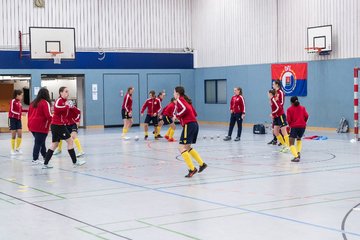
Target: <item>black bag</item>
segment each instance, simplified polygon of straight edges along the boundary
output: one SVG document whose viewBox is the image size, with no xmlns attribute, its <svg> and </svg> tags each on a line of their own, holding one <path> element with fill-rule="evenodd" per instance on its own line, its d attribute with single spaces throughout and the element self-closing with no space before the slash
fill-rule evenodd
<svg viewBox="0 0 360 240">
<path fill-rule="evenodd" d="M 253 127 L 253 133 L 256 134 L 265 134 L 265 128 L 264 124 L 255 124 Z"/>
</svg>

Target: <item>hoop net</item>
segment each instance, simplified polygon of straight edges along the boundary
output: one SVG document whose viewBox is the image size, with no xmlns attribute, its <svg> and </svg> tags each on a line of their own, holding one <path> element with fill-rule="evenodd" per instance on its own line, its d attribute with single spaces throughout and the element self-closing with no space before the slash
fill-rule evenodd
<svg viewBox="0 0 360 240">
<path fill-rule="evenodd" d="M 320 54 L 322 50 L 322 48 L 314 47 L 308 47 L 304 49 L 309 53 L 316 53 Z"/>
<path fill-rule="evenodd" d="M 53 58 L 54 62 L 54 64 L 61 64 L 61 55 L 63 52 L 54 51 L 50 51 L 51 57 Z"/>
</svg>

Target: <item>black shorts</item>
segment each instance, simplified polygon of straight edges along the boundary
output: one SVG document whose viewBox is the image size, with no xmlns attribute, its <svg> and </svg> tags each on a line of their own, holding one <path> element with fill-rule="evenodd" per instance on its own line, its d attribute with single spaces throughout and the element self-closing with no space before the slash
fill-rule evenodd
<svg viewBox="0 0 360 240">
<path fill-rule="evenodd" d="M 164 123 L 164 125 L 172 124 L 173 122 L 172 118 L 168 116 L 162 116 L 162 119 Z"/>
<path fill-rule="evenodd" d="M 124 109 L 122 109 L 122 119 L 132 119 L 132 116 L 129 116 L 129 112 L 128 112 Z"/>
<path fill-rule="evenodd" d="M 273 123 L 274 126 L 278 126 L 283 127 L 288 125 L 286 119 L 286 115 L 284 114 L 278 117 L 274 118 Z"/>
<path fill-rule="evenodd" d="M 8 124 L 9 126 L 9 130 L 17 130 L 22 129 L 22 124 L 21 120 L 20 120 L 13 118 L 9 118 Z"/>
<path fill-rule="evenodd" d="M 74 125 L 67 125 L 66 127 L 69 133 L 71 134 L 72 132 L 76 132 L 77 133 L 78 132 L 78 128 L 77 124 L 72 124 Z"/>
<path fill-rule="evenodd" d="M 159 117 L 155 116 L 146 115 L 146 117 L 144 123 L 150 124 L 151 123 L 155 126 L 159 125 L 158 124 L 158 118 Z"/>
<path fill-rule="evenodd" d="M 51 127 L 52 137 L 52 142 L 60 142 L 60 140 L 66 140 L 70 138 L 71 136 L 66 126 L 64 125 L 53 125 L 52 123 Z"/>
<path fill-rule="evenodd" d="M 191 122 L 189 123 L 184 125 L 183 128 L 180 139 L 179 143 L 184 145 L 187 144 L 195 144 L 196 142 L 199 130 L 199 127 L 197 122 Z"/>
<path fill-rule="evenodd" d="M 305 128 L 291 128 L 290 133 L 290 138 L 302 139 L 301 138 L 303 137 L 305 130 Z"/>
</svg>

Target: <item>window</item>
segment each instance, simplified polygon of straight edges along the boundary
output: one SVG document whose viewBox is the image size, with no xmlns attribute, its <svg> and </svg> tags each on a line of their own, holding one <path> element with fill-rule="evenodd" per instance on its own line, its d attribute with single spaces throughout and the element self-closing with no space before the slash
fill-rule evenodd
<svg viewBox="0 0 360 240">
<path fill-rule="evenodd" d="M 219 80 L 205 80 L 205 103 L 210 104 L 226 104 L 227 102 L 226 95 L 227 97 L 226 90 L 226 81 L 225 79 L 221 79 Z"/>
</svg>

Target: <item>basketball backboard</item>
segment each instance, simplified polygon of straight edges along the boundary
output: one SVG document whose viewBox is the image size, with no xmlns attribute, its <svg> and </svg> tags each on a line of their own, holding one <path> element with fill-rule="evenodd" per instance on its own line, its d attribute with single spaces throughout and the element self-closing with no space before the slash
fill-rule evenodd
<svg viewBox="0 0 360 240">
<path fill-rule="evenodd" d="M 308 27 L 307 30 L 307 45 L 308 53 L 319 52 L 316 50 L 321 49 L 318 54 L 322 55 L 329 54 L 332 50 L 332 25 L 326 25 L 324 26 Z"/>
<path fill-rule="evenodd" d="M 75 51 L 76 53 L 75 44 L 75 28 L 36 27 L 29 27 L 30 39 L 30 51 L 31 59 L 53 59 L 52 52 L 61 52 L 61 59 L 75 59 Z"/>
</svg>

